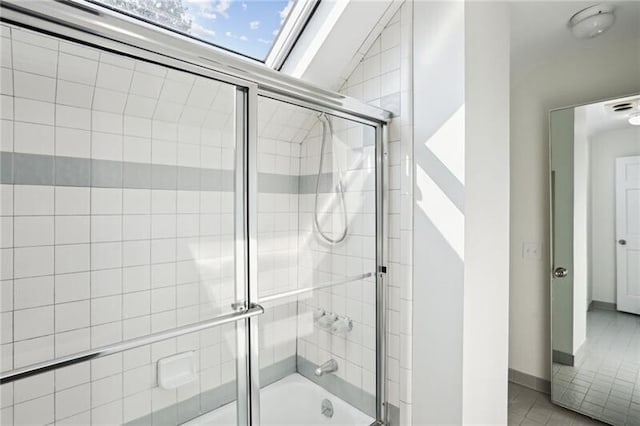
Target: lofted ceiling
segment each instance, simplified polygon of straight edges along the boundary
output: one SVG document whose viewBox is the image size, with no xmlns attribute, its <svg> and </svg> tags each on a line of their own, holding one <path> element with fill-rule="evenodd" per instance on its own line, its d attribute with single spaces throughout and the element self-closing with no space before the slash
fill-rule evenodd
<svg viewBox="0 0 640 426">
<path fill-rule="evenodd" d="M 562 58 L 580 50 L 635 42 L 638 46 L 638 58 L 640 62 L 640 1 L 610 1 L 590 2 L 580 1 L 513 1 L 511 5 L 511 53 L 512 79 L 541 64 Z M 582 9 L 600 3 L 613 4 L 615 8 L 616 22 L 610 30 L 601 36 L 591 39 L 576 39 L 568 28 L 568 22 L 571 16 Z"/>
</svg>

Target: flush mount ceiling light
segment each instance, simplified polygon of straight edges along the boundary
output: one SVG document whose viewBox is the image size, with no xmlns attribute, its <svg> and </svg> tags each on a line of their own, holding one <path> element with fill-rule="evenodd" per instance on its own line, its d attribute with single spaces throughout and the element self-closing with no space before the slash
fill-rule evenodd
<svg viewBox="0 0 640 426">
<path fill-rule="evenodd" d="M 636 126 L 640 126 L 640 112 L 636 112 L 629 115 L 628 120 L 629 124 Z"/>
<path fill-rule="evenodd" d="M 601 4 L 589 7 L 578 12 L 571 17 L 569 21 L 569 26 L 573 34 L 578 38 L 593 38 L 605 32 L 612 26 L 615 21 L 614 8 L 610 5 Z"/>
</svg>

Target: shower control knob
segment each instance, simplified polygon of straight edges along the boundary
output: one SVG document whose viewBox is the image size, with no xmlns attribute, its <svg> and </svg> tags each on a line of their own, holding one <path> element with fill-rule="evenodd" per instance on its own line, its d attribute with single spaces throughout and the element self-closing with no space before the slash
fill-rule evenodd
<svg viewBox="0 0 640 426">
<path fill-rule="evenodd" d="M 558 267 L 554 269 L 553 274 L 555 278 L 563 278 L 567 276 L 568 275 L 568 271 L 566 268 L 562 267 Z"/>
</svg>

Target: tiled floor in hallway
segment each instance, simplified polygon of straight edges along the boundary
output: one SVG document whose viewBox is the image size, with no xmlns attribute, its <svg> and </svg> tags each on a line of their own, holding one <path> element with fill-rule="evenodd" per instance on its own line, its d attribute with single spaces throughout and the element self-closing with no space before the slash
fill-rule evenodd
<svg viewBox="0 0 640 426">
<path fill-rule="evenodd" d="M 544 425 L 563 426 L 586 425 L 604 425 L 604 424 L 558 406 L 551 403 L 549 395 L 535 391 L 513 383 L 509 383 L 509 406 L 508 410 L 509 420 L 509 425 Z"/>
<path fill-rule="evenodd" d="M 587 314 L 587 338 L 576 356 L 574 367 L 553 363 L 553 396 L 565 406 L 573 407 L 588 415 L 601 419 L 613 425 L 640 426 L 640 316 L 605 310 L 592 310 Z"/>
</svg>

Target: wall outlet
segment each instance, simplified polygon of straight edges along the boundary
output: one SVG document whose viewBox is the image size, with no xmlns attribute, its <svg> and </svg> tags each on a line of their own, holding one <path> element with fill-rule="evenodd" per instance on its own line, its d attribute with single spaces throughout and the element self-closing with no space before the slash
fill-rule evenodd
<svg viewBox="0 0 640 426">
<path fill-rule="evenodd" d="M 542 248 L 541 243 L 535 242 L 528 242 L 524 241 L 522 245 L 522 255 L 523 259 L 536 260 L 542 260 Z"/>
</svg>

